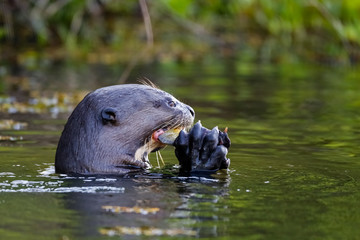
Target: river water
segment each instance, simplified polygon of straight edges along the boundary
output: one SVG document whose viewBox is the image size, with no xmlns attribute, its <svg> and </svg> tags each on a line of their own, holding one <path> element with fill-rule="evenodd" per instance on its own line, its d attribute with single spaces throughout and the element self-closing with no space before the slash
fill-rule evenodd
<svg viewBox="0 0 360 240">
<path fill-rule="evenodd" d="M 28 80 L 25 90 L 9 87 L 11 83 L 5 81 L 0 100 L 0 239 L 182 239 L 190 237 L 220 239 L 357 239 L 360 234 L 359 182 L 360 176 L 360 83 L 358 70 L 319 66 L 290 65 L 286 66 L 262 65 L 231 62 L 221 64 L 149 66 L 136 68 L 130 77 L 147 76 L 162 88 L 193 107 L 196 112 L 196 119 L 209 128 L 218 125 L 221 130 L 228 126 L 232 143 L 228 156 L 231 160 L 230 169 L 210 176 L 192 177 L 178 177 L 175 154 L 171 146 L 161 151 L 166 166 L 159 165 L 154 154 L 149 157 L 155 169 L 146 174 L 128 177 L 106 176 L 73 177 L 55 174 L 53 165 L 56 146 L 64 124 L 73 106 L 87 91 L 110 84 L 115 84 L 120 73 L 115 66 L 50 66 L 25 75 Z"/>
</svg>

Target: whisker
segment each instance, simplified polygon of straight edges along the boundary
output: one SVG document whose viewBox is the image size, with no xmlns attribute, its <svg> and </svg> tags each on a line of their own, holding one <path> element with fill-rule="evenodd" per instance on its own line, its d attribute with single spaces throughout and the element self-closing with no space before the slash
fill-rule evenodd
<svg viewBox="0 0 360 240">
<path fill-rule="evenodd" d="M 158 154 L 163 165 L 164 167 L 165 165 L 164 161 L 160 152 L 158 152 Z"/>
<path fill-rule="evenodd" d="M 172 117 L 168 119 L 167 119 L 162 123 L 158 125 L 153 128 L 154 130 L 159 129 L 166 128 L 164 127 L 172 126 L 173 124 L 173 122 L 174 120 L 179 121 L 175 119 L 171 116 L 168 117 Z"/>
<path fill-rule="evenodd" d="M 155 151 L 156 155 L 157 163 L 159 168 L 160 168 L 160 164 L 158 154 L 160 153 L 156 152 Z"/>
<path fill-rule="evenodd" d="M 161 89 L 149 79 L 143 76 L 143 77 L 138 78 L 138 82 L 139 82 L 144 85 L 149 86 L 156 89 Z"/>
</svg>

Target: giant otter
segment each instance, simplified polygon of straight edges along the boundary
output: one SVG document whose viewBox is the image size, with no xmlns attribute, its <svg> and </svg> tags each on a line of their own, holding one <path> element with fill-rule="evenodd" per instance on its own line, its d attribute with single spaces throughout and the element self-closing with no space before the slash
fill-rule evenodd
<svg viewBox="0 0 360 240">
<path fill-rule="evenodd" d="M 160 149 L 165 146 L 159 139 L 160 135 L 169 129 L 178 128 L 185 130 L 190 128 L 194 120 L 195 113 L 191 107 L 179 101 L 171 95 L 152 86 L 135 84 L 125 84 L 100 88 L 88 94 L 78 105 L 70 116 L 65 126 L 58 144 L 55 160 L 55 168 L 57 173 L 96 174 L 123 174 L 151 167 L 148 157 L 149 153 Z M 229 167 L 229 160 L 226 156 L 230 142 L 226 133 L 221 132 L 216 128 L 210 131 L 197 123 L 188 134 L 183 130 L 173 144 L 176 148 L 175 152 L 184 171 L 216 170 Z"/>
</svg>

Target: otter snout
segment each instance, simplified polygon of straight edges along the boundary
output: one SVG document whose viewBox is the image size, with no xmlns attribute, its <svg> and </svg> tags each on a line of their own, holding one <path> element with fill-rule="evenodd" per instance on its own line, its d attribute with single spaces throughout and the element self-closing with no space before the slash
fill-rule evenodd
<svg viewBox="0 0 360 240">
<path fill-rule="evenodd" d="M 193 108 L 186 104 L 182 103 L 181 107 L 182 107 L 184 125 L 188 127 L 190 127 L 193 123 L 195 119 L 195 112 Z"/>
<path fill-rule="evenodd" d="M 184 106 L 189 110 L 189 111 L 192 117 L 195 118 L 195 112 L 193 108 L 187 105 Z"/>
</svg>

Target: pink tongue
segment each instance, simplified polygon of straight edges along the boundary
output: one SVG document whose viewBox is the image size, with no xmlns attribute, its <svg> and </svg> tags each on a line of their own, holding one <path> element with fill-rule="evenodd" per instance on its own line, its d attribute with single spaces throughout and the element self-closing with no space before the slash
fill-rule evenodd
<svg viewBox="0 0 360 240">
<path fill-rule="evenodd" d="M 156 131 L 152 134 L 152 138 L 156 141 L 159 141 L 159 139 L 158 139 L 160 135 L 164 133 L 165 131 L 161 129 L 160 129 Z"/>
</svg>

